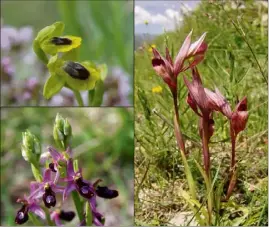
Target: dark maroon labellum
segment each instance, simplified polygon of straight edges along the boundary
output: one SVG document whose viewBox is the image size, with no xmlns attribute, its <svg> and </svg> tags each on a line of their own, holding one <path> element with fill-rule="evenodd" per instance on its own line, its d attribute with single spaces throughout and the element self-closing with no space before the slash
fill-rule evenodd
<svg viewBox="0 0 269 227">
<path fill-rule="evenodd" d="M 89 78 L 90 74 L 90 72 L 82 65 L 76 62 L 74 62 L 68 61 L 68 63 L 67 61 L 63 67 L 64 71 L 72 77 L 72 78 L 81 80 L 85 80 Z"/>
<path fill-rule="evenodd" d="M 55 168 L 55 167 L 54 163 L 50 163 L 49 166 L 50 170 L 53 172 L 57 172 Z"/>
<path fill-rule="evenodd" d="M 163 65 L 165 64 L 163 60 L 158 58 L 154 58 L 153 60 L 152 58 L 152 63 L 153 67 Z"/>
<path fill-rule="evenodd" d="M 103 198 L 110 199 L 114 198 L 118 196 L 118 191 L 116 190 L 112 190 L 105 186 L 97 186 L 96 192 L 98 196 Z"/>
<path fill-rule="evenodd" d="M 51 40 L 52 43 L 56 45 L 70 45 L 72 44 L 72 40 L 71 40 L 67 38 L 55 37 L 54 36 Z"/>
<path fill-rule="evenodd" d="M 46 187 L 45 190 L 45 192 L 42 197 L 43 199 L 43 201 L 45 205 L 47 208 L 54 207 L 56 204 L 56 198 L 55 193 L 56 192 L 52 191 L 51 187 Z"/>
<path fill-rule="evenodd" d="M 66 212 L 62 210 L 61 211 L 59 215 L 59 218 L 65 221 L 72 221 L 75 216 L 75 213 L 72 211 L 68 211 Z"/>
<path fill-rule="evenodd" d="M 18 224 L 23 224 L 28 221 L 29 218 L 28 213 L 28 209 L 27 205 L 23 205 L 21 209 L 17 212 L 17 214 L 15 218 L 15 223 Z"/>
<path fill-rule="evenodd" d="M 89 199 L 93 197 L 94 195 L 94 190 L 88 183 L 84 182 L 82 178 L 79 178 L 75 180 L 76 184 L 76 187 L 81 196 L 82 196 Z"/>
</svg>

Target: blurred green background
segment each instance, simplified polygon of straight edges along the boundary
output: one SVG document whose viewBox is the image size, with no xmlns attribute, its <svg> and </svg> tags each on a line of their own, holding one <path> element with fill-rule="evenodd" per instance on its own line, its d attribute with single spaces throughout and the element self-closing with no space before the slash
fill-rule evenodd
<svg viewBox="0 0 269 227">
<path fill-rule="evenodd" d="M 119 190 L 119 197 L 111 200 L 98 199 L 98 209 L 106 218 L 107 225 L 119 225 L 123 226 L 132 225 L 133 221 L 133 153 L 134 149 L 133 136 L 133 109 L 129 108 L 61 108 L 5 108 L 1 110 L 1 216 L 1 225 L 14 225 L 15 214 L 20 207 L 16 202 L 17 198 L 29 193 L 29 182 L 34 180 L 29 163 L 24 160 L 21 155 L 21 133 L 28 129 L 39 138 L 42 144 L 42 151 L 46 152 L 46 147 L 50 145 L 55 147 L 52 132 L 55 117 L 57 113 L 61 114 L 64 118 L 68 118 L 73 130 L 73 134 L 72 147 L 74 152 L 74 156 L 77 157 L 82 168 L 84 178 L 93 181 L 99 178 L 103 179 L 103 183 Z M 68 199 L 64 204 L 64 207 L 73 208 L 73 201 Z M 78 219 L 73 221 L 78 224 Z M 29 222 L 24 225 L 32 224 Z"/>
<path fill-rule="evenodd" d="M 64 34 L 78 36 L 82 37 L 82 44 L 80 48 L 79 61 L 90 60 L 100 64 L 104 63 L 108 65 L 109 75 L 114 74 L 122 80 L 126 77 L 131 90 L 127 96 L 130 103 L 128 106 L 132 106 L 133 102 L 132 94 L 133 74 L 133 1 L 109 0 L 92 1 L 74 0 L 37 1 L 3 0 L 1 3 L 1 17 L 3 26 L 13 26 L 18 29 L 24 26 L 31 26 L 33 29 L 33 38 L 36 36 L 37 32 L 46 26 L 50 25 L 56 21 L 62 21 L 66 24 Z M 30 46 L 25 54 L 20 55 L 17 50 L 7 53 L 3 51 L 2 56 L 8 56 L 13 58 L 12 64 L 16 65 L 17 71 L 14 77 L 21 88 L 24 84 L 23 80 L 32 76 L 39 77 L 43 88 L 43 79 L 48 77 L 44 73 L 44 69 L 40 69 L 41 62 L 35 63 L 29 67 L 25 68 L 25 64 L 19 63 L 25 56 L 33 52 Z M 113 72 L 113 68 L 119 68 L 123 73 Z M 120 96 L 122 91 L 118 91 Z M 67 104 L 66 106 L 72 106 Z"/>
</svg>

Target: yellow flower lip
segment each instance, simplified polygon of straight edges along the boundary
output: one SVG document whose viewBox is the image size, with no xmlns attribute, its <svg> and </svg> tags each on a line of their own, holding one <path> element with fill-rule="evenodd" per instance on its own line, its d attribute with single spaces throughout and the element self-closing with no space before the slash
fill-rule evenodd
<svg viewBox="0 0 269 227">
<path fill-rule="evenodd" d="M 155 86 L 157 87 L 153 87 L 152 90 L 153 93 L 161 93 L 163 89 L 162 88 L 161 86 Z"/>
</svg>

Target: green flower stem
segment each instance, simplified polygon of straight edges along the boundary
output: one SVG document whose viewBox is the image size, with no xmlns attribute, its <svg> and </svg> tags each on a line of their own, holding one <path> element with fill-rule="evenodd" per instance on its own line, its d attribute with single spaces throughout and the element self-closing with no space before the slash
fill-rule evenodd
<svg viewBox="0 0 269 227">
<path fill-rule="evenodd" d="M 36 180 L 36 181 L 41 182 L 42 181 L 42 177 L 39 167 L 37 167 L 33 164 L 31 164 L 31 166 L 32 172 Z"/>
<path fill-rule="evenodd" d="M 77 191 L 73 191 L 72 193 L 72 197 L 76 208 L 77 212 L 80 222 L 83 221 L 84 217 L 83 216 L 83 204 L 80 199 L 79 195 Z"/>
<path fill-rule="evenodd" d="M 84 105 L 82 98 L 82 97 L 79 91 L 75 90 L 73 90 L 75 96 L 78 103 L 80 107 L 83 107 Z"/>
<path fill-rule="evenodd" d="M 29 218 L 34 225 L 37 226 L 41 226 L 44 224 L 42 223 L 41 222 L 41 221 L 37 219 L 37 218 L 33 213 L 29 212 L 29 214 L 28 212 Z"/>
<path fill-rule="evenodd" d="M 92 211 L 90 206 L 88 202 L 87 201 L 85 209 L 86 211 L 86 226 L 92 226 Z"/>
<path fill-rule="evenodd" d="M 45 213 L 47 221 L 49 226 L 55 226 L 55 225 L 51 219 L 50 218 L 50 213 L 48 208 L 44 207 L 42 207 Z"/>
<path fill-rule="evenodd" d="M 91 106 L 93 99 L 94 95 L 94 91 L 96 90 L 92 89 L 94 90 L 89 90 L 88 93 L 88 106 Z"/>
</svg>

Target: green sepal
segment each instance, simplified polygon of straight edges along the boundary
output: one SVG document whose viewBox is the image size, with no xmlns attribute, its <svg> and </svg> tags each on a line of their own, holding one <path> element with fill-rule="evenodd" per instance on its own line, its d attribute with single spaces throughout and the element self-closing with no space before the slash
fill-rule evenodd
<svg viewBox="0 0 269 227">
<path fill-rule="evenodd" d="M 65 83 L 64 78 L 60 76 L 56 75 L 58 74 L 52 74 L 47 80 L 44 86 L 43 92 L 43 96 L 47 99 L 49 99 L 54 95 L 58 93 L 63 87 Z"/>
<path fill-rule="evenodd" d="M 35 53 L 38 57 L 44 64 L 48 64 L 48 59 L 46 55 L 43 50 L 42 50 L 38 41 L 36 40 L 34 40 L 33 45 L 33 49 Z"/>
<path fill-rule="evenodd" d="M 104 84 L 103 80 L 100 80 L 96 82 L 96 85 L 94 90 L 93 91 L 93 98 L 91 102 L 91 106 L 101 106 L 102 102 L 103 102 L 104 88 Z"/>
<path fill-rule="evenodd" d="M 63 34 L 64 28 L 65 26 L 63 22 L 55 22 L 55 23 L 49 26 L 47 26 L 40 31 L 39 32 L 37 35 L 38 36 L 34 39 L 40 43 L 42 43 L 44 41 L 53 37 L 56 37 L 61 36 L 62 32 Z"/>
</svg>

